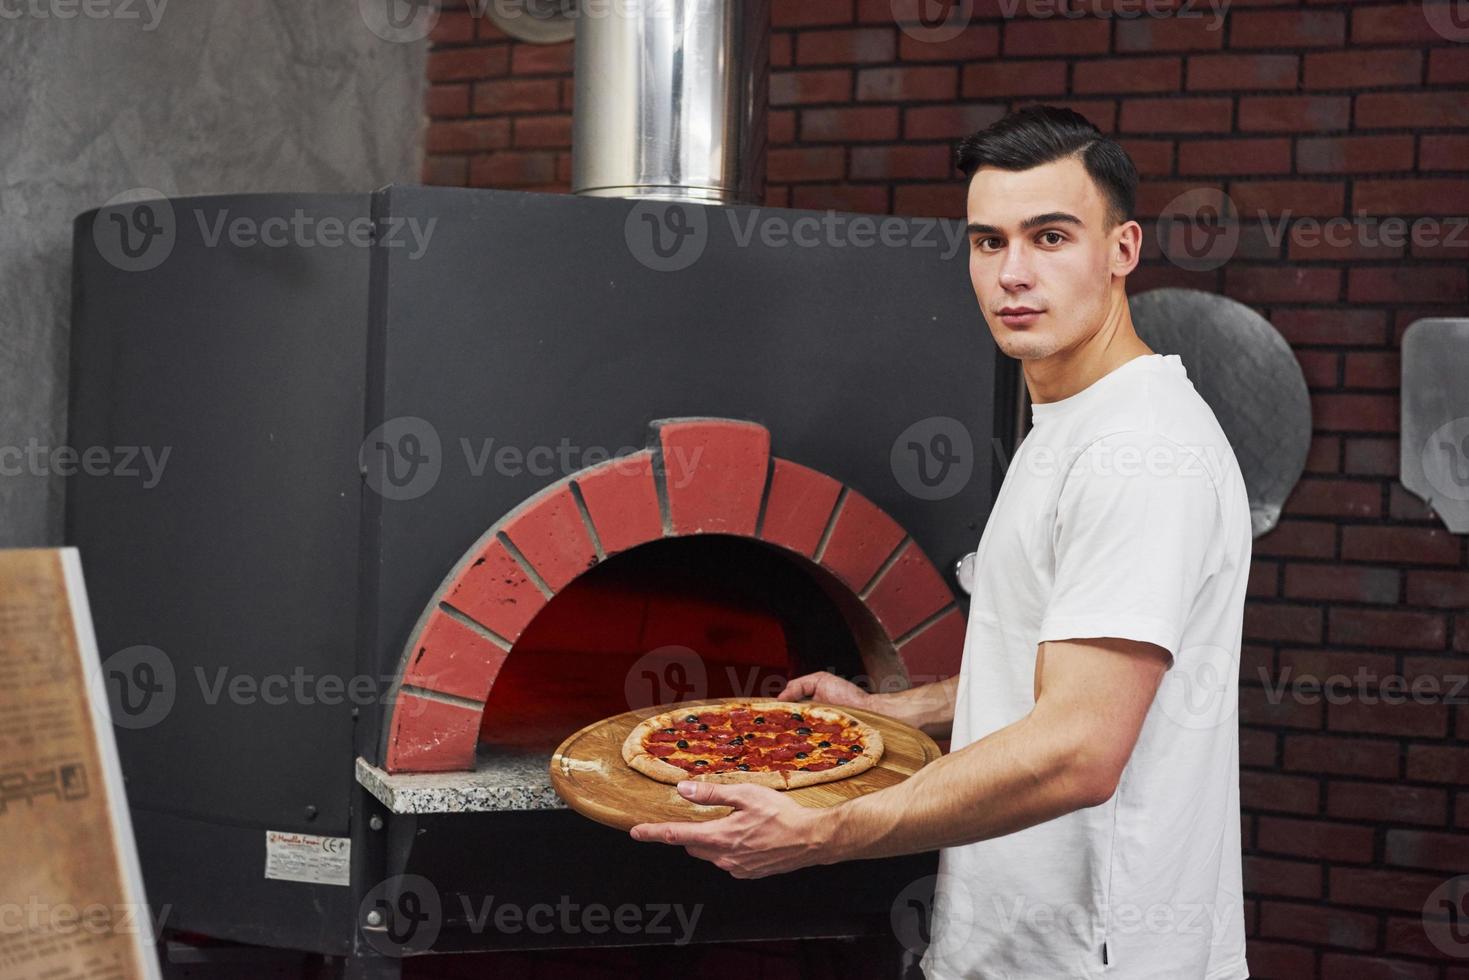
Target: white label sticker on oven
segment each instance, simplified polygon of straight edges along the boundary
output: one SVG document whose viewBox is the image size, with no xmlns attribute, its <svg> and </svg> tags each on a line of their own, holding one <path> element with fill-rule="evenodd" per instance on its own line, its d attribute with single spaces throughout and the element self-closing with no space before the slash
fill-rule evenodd
<svg viewBox="0 0 1469 980">
<path fill-rule="evenodd" d="M 266 852 L 265 877 L 269 879 L 346 886 L 350 885 L 350 837 L 329 837 L 267 830 L 266 835 Z"/>
</svg>

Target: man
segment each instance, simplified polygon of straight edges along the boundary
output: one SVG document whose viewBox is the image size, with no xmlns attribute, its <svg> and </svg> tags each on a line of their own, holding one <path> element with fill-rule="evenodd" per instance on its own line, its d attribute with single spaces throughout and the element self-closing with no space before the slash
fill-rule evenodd
<svg viewBox="0 0 1469 980">
<path fill-rule="evenodd" d="M 731 805 L 733 813 L 714 821 L 638 825 L 633 838 L 678 844 L 740 877 L 758 877 L 822 863 L 941 849 L 930 943 L 921 964 L 929 979 L 1071 980 L 1239 980 L 1246 977 L 1238 792 L 1237 671 L 1252 536 L 1246 494 L 1229 443 L 1176 356 L 1157 355 L 1134 333 L 1124 283 L 1138 262 L 1142 229 L 1132 217 L 1137 174 L 1125 153 L 1074 111 L 1040 105 L 1014 113 L 960 143 L 957 163 L 967 179 L 971 283 L 999 349 L 1021 361 L 1034 423 L 1010 464 L 979 546 L 961 670 L 956 678 L 877 696 L 826 672 L 794 678 L 778 696 L 874 709 L 951 741 L 952 750 L 902 783 L 826 810 L 808 809 L 765 787 L 684 782 L 679 791 L 697 803 Z"/>
</svg>

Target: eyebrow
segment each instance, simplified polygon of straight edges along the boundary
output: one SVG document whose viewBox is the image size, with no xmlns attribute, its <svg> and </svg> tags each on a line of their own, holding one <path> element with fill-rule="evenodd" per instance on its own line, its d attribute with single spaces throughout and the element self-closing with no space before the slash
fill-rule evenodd
<svg viewBox="0 0 1469 980">
<path fill-rule="evenodd" d="M 1080 227 L 1084 226 L 1082 220 L 1070 213 L 1057 211 L 1045 213 L 1027 218 L 1021 224 L 1021 231 L 1028 231 L 1043 225 L 1062 223 L 1069 223 Z M 967 235 L 984 234 L 1000 234 L 1001 230 L 995 226 L 979 223 L 968 223 L 967 228 Z"/>
</svg>

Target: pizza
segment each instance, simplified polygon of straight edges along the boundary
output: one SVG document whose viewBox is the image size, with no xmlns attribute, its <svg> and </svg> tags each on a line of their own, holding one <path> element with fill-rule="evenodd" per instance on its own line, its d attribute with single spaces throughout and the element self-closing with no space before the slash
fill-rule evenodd
<svg viewBox="0 0 1469 980">
<path fill-rule="evenodd" d="M 660 782 L 673 783 L 686 779 L 725 783 L 747 782 L 783 790 L 846 778 L 871 768 L 879 761 L 884 749 L 881 733 L 874 727 L 837 708 L 809 703 L 733 700 L 720 704 L 675 708 L 647 718 L 634 727 L 623 743 L 622 756 L 630 767 Z"/>
</svg>

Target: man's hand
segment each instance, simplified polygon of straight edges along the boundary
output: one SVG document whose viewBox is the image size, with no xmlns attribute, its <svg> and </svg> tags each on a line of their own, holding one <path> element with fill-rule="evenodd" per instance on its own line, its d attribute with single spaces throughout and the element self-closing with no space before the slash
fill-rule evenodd
<svg viewBox="0 0 1469 980">
<path fill-rule="evenodd" d="M 822 811 L 802 806 L 775 789 L 748 784 L 718 784 L 687 779 L 678 784 L 679 792 L 693 803 L 708 805 L 728 805 L 735 809 L 727 816 L 707 821 L 688 821 L 638 824 L 629 833 L 636 840 L 682 845 L 690 856 L 710 861 L 737 878 L 759 878 L 833 860 L 826 853 L 831 821 L 821 819 Z"/>
<path fill-rule="evenodd" d="M 854 707 L 861 709 L 876 710 L 875 702 L 878 697 L 867 692 L 855 684 L 827 671 L 820 671 L 803 675 L 790 680 L 775 699 L 779 701 L 794 701 L 806 698 L 832 705 Z"/>
</svg>

